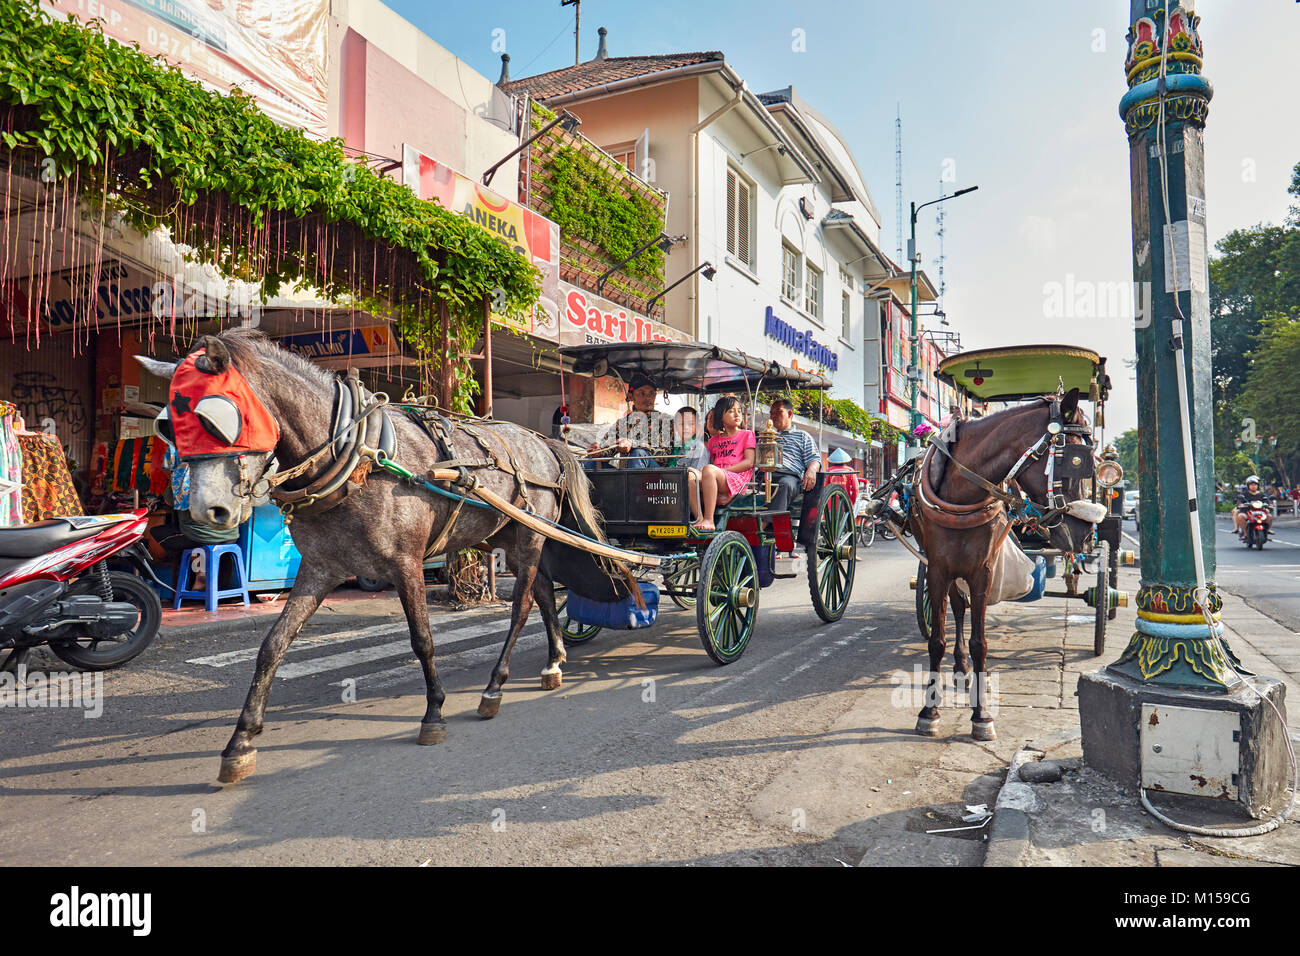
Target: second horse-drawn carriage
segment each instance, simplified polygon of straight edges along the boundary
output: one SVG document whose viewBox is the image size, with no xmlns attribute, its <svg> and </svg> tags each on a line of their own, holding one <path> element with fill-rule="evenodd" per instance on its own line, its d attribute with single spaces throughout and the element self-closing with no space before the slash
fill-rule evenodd
<svg viewBox="0 0 1300 956">
<path fill-rule="evenodd" d="M 844 485 L 819 473 L 814 488 L 794 500 L 789 511 L 771 509 L 770 473 L 777 463 L 771 443 L 759 448 L 753 481 L 718 511 L 715 531 L 701 532 L 692 526 L 688 469 L 673 460 L 667 448 L 653 448 L 655 467 L 616 467 L 624 463 L 600 455 L 589 460 L 595 466 L 588 472 L 593 502 L 603 515 L 605 532 L 611 542 L 627 550 L 660 555 L 660 567 L 641 574 L 643 592 L 656 591 L 684 610 L 695 610 L 702 647 L 717 664 L 729 664 L 740 657 L 755 631 L 761 590 L 778 578 L 798 576 L 798 570 L 778 571 L 778 554 L 798 553 L 804 556 L 811 603 L 823 622 L 839 621 L 851 597 L 856 556 L 852 501 Z M 569 347 L 562 351 L 574 360 L 574 372 L 615 376 L 625 382 L 647 378 L 658 392 L 706 401 L 730 393 L 752 408 L 759 397 L 792 389 L 829 389 L 827 378 L 723 348 L 695 343 L 623 343 Z M 594 638 L 606 625 L 605 610 L 569 599 L 560 608 L 566 644 L 581 644 Z M 622 627 L 633 626 L 647 618 L 630 613 Z"/>
</svg>

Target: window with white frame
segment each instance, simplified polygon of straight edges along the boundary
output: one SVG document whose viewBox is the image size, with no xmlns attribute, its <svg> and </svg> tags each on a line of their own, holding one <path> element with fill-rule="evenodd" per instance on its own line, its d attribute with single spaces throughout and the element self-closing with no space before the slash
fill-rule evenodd
<svg viewBox="0 0 1300 956">
<path fill-rule="evenodd" d="M 816 319 L 821 319 L 821 311 L 823 280 L 823 273 L 809 262 L 807 266 L 805 310 Z"/>
<path fill-rule="evenodd" d="M 842 328 L 841 335 L 845 341 L 851 341 L 850 331 L 851 327 L 851 308 L 852 294 L 855 288 L 853 276 L 841 266 L 839 270 L 839 276 L 842 288 L 841 314 Z"/>
<path fill-rule="evenodd" d="M 782 275 L 782 296 L 792 303 L 797 303 L 800 285 L 801 257 L 798 251 L 788 243 L 783 242 L 782 255 L 783 266 Z"/>
<path fill-rule="evenodd" d="M 726 191 L 727 213 L 727 252 L 753 271 L 755 264 L 752 204 L 754 193 L 752 183 L 730 165 L 727 170 Z"/>
</svg>

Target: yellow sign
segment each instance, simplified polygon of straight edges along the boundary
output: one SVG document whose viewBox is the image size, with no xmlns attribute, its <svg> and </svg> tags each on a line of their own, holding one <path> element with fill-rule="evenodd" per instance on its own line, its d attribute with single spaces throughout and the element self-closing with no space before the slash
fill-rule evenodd
<svg viewBox="0 0 1300 956">
<path fill-rule="evenodd" d="M 686 527 L 681 525 L 648 525 L 648 535 L 653 538 L 680 537 L 685 537 L 687 532 Z"/>
</svg>

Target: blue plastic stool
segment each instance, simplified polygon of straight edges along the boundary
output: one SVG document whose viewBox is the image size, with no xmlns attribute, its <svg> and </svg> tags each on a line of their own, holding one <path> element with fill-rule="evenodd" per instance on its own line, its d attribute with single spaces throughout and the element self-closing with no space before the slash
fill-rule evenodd
<svg viewBox="0 0 1300 956">
<path fill-rule="evenodd" d="M 245 606 L 250 604 L 242 552 L 238 544 L 221 544 L 189 549 L 182 553 L 177 578 L 173 610 L 179 609 L 183 600 L 187 598 L 203 598 L 207 612 L 216 612 L 219 599 L 240 596 Z M 233 555 L 237 587 L 225 590 L 218 590 L 221 556 L 225 554 Z M 193 590 L 188 588 L 193 573 L 191 567 L 193 555 L 203 553 L 206 579 L 206 587 L 202 590 Z"/>
</svg>

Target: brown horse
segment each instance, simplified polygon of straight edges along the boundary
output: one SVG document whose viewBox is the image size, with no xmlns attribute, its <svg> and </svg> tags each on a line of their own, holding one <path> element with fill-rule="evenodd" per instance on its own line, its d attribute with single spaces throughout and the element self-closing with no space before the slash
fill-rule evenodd
<svg viewBox="0 0 1300 956">
<path fill-rule="evenodd" d="M 1024 501 L 1007 489 L 1023 492 L 1031 504 L 1028 513 L 1057 549 L 1079 553 L 1092 532 L 1092 523 L 1076 514 L 1095 516 L 1091 502 L 1079 502 L 1081 478 L 1047 473 L 1054 449 L 1085 440 L 1087 421 L 1078 407 L 1079 392 L 1075 388 L 1063 397 L 1049 396 L 982 418 L 960 423 L 957 440 L 948 444 L 951 458 L 932 448 L 918 468 L 908 526 L 924 550 L 929 565 L 925 573 L 931 604 L 929 659 L 925 704 L 918 716 L 916 732 L 936 737 L 942 686 L 938 672 L 945 653 L 945 620 L 948 601 L 952 602 L 955 622 L 954 669 L 969 689 L 972 709 L 972 736 L 979 741 L 996 739 L 987 681 L 985 618 L 993 560 L 1011 528 L 1010 508 L 1022 509 Z M 971 610 L 970 660 L 962 639 L 963 618 L 968 604 Z M 960 577 L 969 586 L 969 602 L 955 584 Z"/>
<path fill-rule="evenodd" d="M 516 577 L 511 619 L 501 654 L 479 703 L 478 714 L 487 719 L 498 714 L 512 650 L 535 602 L 540 609 L 549 641 L 549 660 L 542 672 L 542 689 L 559 688 L 565 651 L 553 594 L 556 582 L 598 602 L 620 599 L 635 587 L 627 568 L 554 541 L 495 510 L 466 507 L 378 470 L 366 471 L 365 463 L 354 472 L 329 511 L 298 507 L 291 527 L 302 561 L 290 595 L 260 649 L 247 699 L 221 762 L 219 781 L 229 784 L 255 772 L 256 748 L 274 675 L 295 636 L 329 592 L 354 575 L 393 581 L 408 621 L 412 647 L 424 670 L 426 706 L 417 741 L 426 746 L 444 741 L 447 731 L 442 711 L 445 694 L 435 666 L 422 566 L 427 550 L 451 555 L 470 547 L 502 548 Z M 397 410 L 382 407 L 355 427 L 395 437 L 393 459 L 418 476 L 448 459 L 463 463 L 466 480 L 543 518 L 603 542 L 603 536 L 579 465 L 565 447 L 518 425 L 501 422 L 458 422 L 442 428 L 437 449 L 433 435 Z M 293 486 L 312 488 L 322 474 L 349 475 L 357 459 L 312 460 L 316 452 L 334 447 L 340 398 L 335 377 L 278 346 L 257 332 L 234 330 L 200 340 L 204 355 L 193 365 L 215 381 L 233 369 L 246 381 L 245 404 L 263 406 L 279 428 L 274 453 L 285 473 L 303 472 L 276 494 L 302 495 Z M 249 516 L 256 488 L 266 492 L 265 477 L 271 453 L 202 455 L 190 460 L 190 517 L 212 526 L 233 528 Z M 173 384 L 169 426 L 178 438 L 191 404 Z M 137 357 L 148 370 L 171 379 L 177 364 Z M 247 424 L 251 410 L 238 409 Z"/>
</svg>

